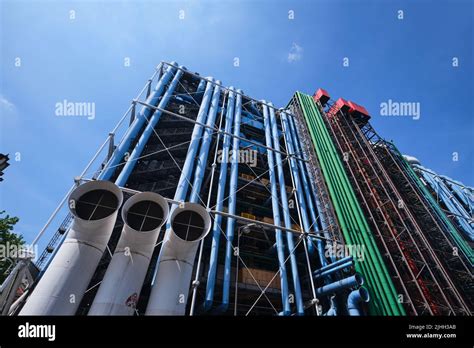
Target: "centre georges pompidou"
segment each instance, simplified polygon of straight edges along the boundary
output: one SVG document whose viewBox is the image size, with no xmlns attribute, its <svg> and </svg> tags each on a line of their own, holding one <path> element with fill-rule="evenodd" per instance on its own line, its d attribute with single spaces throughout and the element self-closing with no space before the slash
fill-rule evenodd
<svg viewBox="0 0 474 348">
<path fill-rule="evenodd" d="M 253 99 L 240 88 L 227 87 L 212 77 L 203 77 L 175 63 L 162 62 L 159 66 L 66 195 L 36 239 L 50 237 L 45 249 L 34 262 L 39 271 L 36 278 L 11 308 L 10 315 L 277 315 L 359 316 L 472 315 L 474 310 L 473 257 L 473 189 L 424 167 L 413 157 L 402 155 L 393 143 L 382 139 L 371 126 L 369 113 L 364 107 L 341 98 L 333 101 L 325 90 L 319 88 L 313 96 L 296 91 L 286 107 L 275 107 L 270 101 Z"/>
</svg>

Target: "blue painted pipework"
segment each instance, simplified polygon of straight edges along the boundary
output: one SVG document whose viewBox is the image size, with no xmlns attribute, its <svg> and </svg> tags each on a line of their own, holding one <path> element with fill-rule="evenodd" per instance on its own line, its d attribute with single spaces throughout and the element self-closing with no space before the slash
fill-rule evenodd
<svg viewBox="0 0 474 348">
<path fill-rule="evenodd" d="M 316 275 L 325 271 L 330 270 L 335 267 L 345 263 L 352 262 L 353 260 L 353 256 L 347 256 L 347 257 L 340 259 L 326 266 L 322 267 L 319 269 L 314 271 L 313 274 Z"/>
<path fill-rule="evenodd" d="M 322 212 L 322 204 L 319 197 L 319 193 L 313 190 L 309 190 L 313 193 L 313 198 L 316 204 L 316 208 L 318 212 Z M 325 238 L 330 239 L 330 236 L 328 230 L 329 227 L 324 219 L 319 219 L 319 221 L 324 232 L 323 233 L 325 237 Z M 297 131 L 295 135 L 298 141 L 297 142 L 298 146 L 297 153 L 300 158 L 305 158 L 302 148 L 301 141 L 301 140 Z M 312 178 L 313 179 L 310 175 L 310 171 L 308 169 L 309 163 L 306 163 L 305 166 L 306 171 L 306 175 L 310 178 L 310 182 Z M 295 129 L 298 124 L 298 120 L 293 118 Z M 331 256 L 331 260 L 334 261 L 336 260 L 336 256 Z"/>
<path fill-rule="evenodd" d="M 302 221 L 303 225 L 303 229 L 306 233 L 310 231 L 310 226 L 307 212 L 307 208 L 303 191 L 303 186 L 300 180 L 299 170 L 295 158 L 294 159 L 295 154 L 292 134 L 289 127 L 287 116 L 284 112 L 281 112 L 280 115 L 282 121 L 284 137 L 288 148 L 288 154 L 290 157 L 290 168 L 293 174 L 294 181 L 297 195 L 300 206 L 301 216 Z M 309 251 L 315 249 L 312 247 L 312 243 L 307 243 Z"/>
<path fill-rule="evenodd" d="M 331 305 L 329 310 L 323 315 L 326 316 L 337 316 L 337 309 L 338 311 L 336 298 L 335 296 L 331 296 L 330 301 Z"/>
<path fill-rule="evenodd" d="M 231 263 L 233 251 L 232 243 L 234 238 L 235 219 L 229 216 L 227 219 L 226 235 L 227 237 L 224 272 L 222 303 L 220 308 L 223 312 L 227 310 L 229 302 Z M 236 194 L 238 183 L 239 150 L 240 142 L 239 138 L 233 137 L 231 166 L 228 202 L 228 213 L 235 216 L 236 208 L 236 201 L 237 199 Z M 241 94 L 242 92 L 239 88 L 237 91 L 235 108 L 233 136 L 240 136 L 241 115 L 242 105 L 242 98 Z"/>
<path fill-rule="evenodd" d="M 288 315 L 291 311 L 288 294 L 288 285 L 285 261 L 285 256 L 282 235 L 282 231 L 276 228 L 275 233 L 279 266 L 281 285 L 281 291 L 283 307 L 283 314 Z M 272 150 L 267 149 L 267 153 L 268 169 L 271 188 L 271 199 L 274 225 L 280 227 L 281 225 L 280 210 L 278 200 L 277 185 L 274 167 L 275 167 L 274 160 L 274 154 Z M 264 100 L 262 105 L 265 131 L 266 146 L 272 148 L 271 123 L 267 106 Z M 283 190 L 287 187 L 283 186 Z"/>
<path fill-rule="evenodd" d="M 323 286 L 315 290 L 318 296 L 324 296 L 330 294 L 339 292 L 348 288 L 361 286 L 364 282 L 362 275 L 358 274 L 354 275 L 334 282 Z"/>
<path fill-rule="evenodd" d="M 306 196 L 306 200 L 312 221 L 312 229 L 317 232 L 320 232 L 317 220 L 316 209 L 313 203 L 312 197 L 311 193 L 312 189 L 306 176 L 304 162 L 300 160 L 297 160 L 299 166 L 300 174 L 302 179 L 304 191 Z M 296 128 L 293 121 L 293 117 L 290 117 L 288 121 L 289 125 L 289 129 L 291 133 L 294 140 L 295 152 L 301 159 L 303 156 L 297 136 Z M 327 265 L 326 259 L 324 255 L 324 244 L 321 239 L 317 239 L 316 242 L 321 268 Z M 310 239 L 314 240 L 313 238 Z"/>
<path fill-rule="evenodd" d="M 199 195 L 204 177 L 210 146 L 212 141 L 213 130 L 210 128 L 205 128 L 201 146 L 197 161 L 191 192 L 189 201 L 195 203 L 199 201 Z M 217 113 L 219 108 L 220 90 L 221 82 L 217 80 L 215 86 L 206 124 L 209 127 L 214 127 Z"/>
<path fill-rule="evenodd" d="M 130 126 L 127 130 L 123 138 L 107 163 L 104 169 L 97 178 L 99 180 L 109 180 L 114 173 L 117 166 L 124 158 L 126 152 L 130 150 L 130 146 L 137 136 L 148 118 L 153 114 L 153 110 L 147 107 L 143 106 L 138 114 L 135 118 Z M 164 74 L 162 75 L 154 89 L 146 100 L 146 103 L 155 106 L 157 105 L 159 100 L 162 95 L 166 85 L 168 84 L 176 70 L 177 62 L 172 62 L 170 66 L 168 66 Z M 181 77 L 182 71 L 180 75 Z"/>
<path fill-rule="evenodd" d="M 174 198 L 175 201 L 184 201 L 186 198 L 194 166 L 196 156 L 201 140 L 204 127 L 199 124 L 205 124 L 211 100 L 213 89 L 213 83 L 208 82 L 205 90 L 203 99 L 196 118 L 196 123 L 193 129 L 190 142 L 184 163 L 181 172 Z"/>
<path fill-rule="evenodd" d="M 425 168 L 414 164 L 415 167 L 419 167 L 424 170 L 420 170 L 421 173 L 426 182 L 427 182 L 446 206 L 451 213 L 455 214 L 454 218 L 460 226 L 464 234 L 470 241 L 474 241 L 474 224 L 470 224 L 467 222 L 471 217 L 461 204 L 457 200 L 443 181 L 437 175 L 428 173 Z"/>
<path fill-rule="evenodd" d="M 297 261 L 295 253 L 296 253 L 293 235 L 291 232 L 286 232 L 286 236 L 288 251 L 290 254 L 290 258 L 295 295 L 297 311 L 297 315 L 304 315 L 304 308 L 299 277 Z M 276 162 L 277 162 L 278 178 L 280 189 L 280 194 L 285 225 L 286 228 L 292 228 L 291 218 L 289 209 L 284 174 L 281 155 L 279 152 L 275 152 Z M 279 150 L 280 148 L 280 136 L 275 115 L 274 109 L 270 107 L 270 121 L 272 126 L 273 144 L 272 148 Z M 269 105 L 274 106 L 271 103 Z"/>
<path fill-rule="evenodd" d="M 347 302 L 347 310 L 349 315 L 352 316 L 360 316 L 361 314 L 361 310 L 360 305 L 365 302 L 366 303 L 370 301 L 370 296 L 368 290 L 363 287 L 353 291 L 348 295 Z"/>
<path fill-rule="evenodd" d="M 230 86 L 229 91 L 226 114 L 225 131 L 228 134 L 224 134 L 223 140 L 222 157 L 220 168 L 218 183 L 217 200 L 215 210 L 221 212 L 223 208 L 223 205 L 227 175 L 229 151 L 231 138 L 229 134 L 231 132 L 234 113 L 234 109 L 235 97 L 234 88 Z M 204 309 L 209 310 L 213 304 L 218 258 L 218 254 L 221 232 L 221 224 L 222 216 L 219 214 L 215 214 L 213 229 L 212 246 L 211 244 L 210 261 L 206 289 L 206 298 L 204 304 Z"/>
<path fill-rule="evenodd" d="M 151 114 L 153 115 L 146 126 L 128 159 L 125 165 L 120 174 L 115 182 L 119 186 L 124 186 L 126 183 L 138 159 L 146 145 L 150 137 L 154 131 L 154 129 L 159 120 L 161 116 L 162 112 L 158 110 Z M 172 81 L 159 103 L 157 107 L 164 109 L 167 105 L 170 98 L 176 88 L 179 81 L 183 73 L 183 70 L 178 70 L 175 75 Z M 146 122 L 145 116 L 141 118 Z M 185 67 L 179 67 L 183 69 Z M 128 149 L 124 150 L 127 151 Z"/>
<path fill-rule="evenodd" d="M 348 261 L 350 262 L 343 263 L 334 267 L 318 273 L 316 275 L 313 271 L 314 277 L 316 279 L 328 276 L 333 274 L 334 273 L 344 269 L 352 266 L 352 261 Z"/>
</svg>

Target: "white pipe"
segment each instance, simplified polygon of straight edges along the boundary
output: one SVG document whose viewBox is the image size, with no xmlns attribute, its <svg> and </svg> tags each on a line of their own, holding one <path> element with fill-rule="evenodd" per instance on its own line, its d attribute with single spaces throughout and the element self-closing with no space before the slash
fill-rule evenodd
<svg viewBox="0 0 474 348">
<path fill-rule="evenodd" d="M 151 192 L 145 192 L 134 195 L 126 201 L 122 209 L 122 219 L 125 225 L 111 261 L 90 309 L 88 315 L 133 315 L 146 274 L 161 228 L 168 218 L 169 212 L 169 205 L 161 195 Z"/>
<path fill-rule="evenodd" d="M 121 190 L 113 183 L 106 181 L 91 181 L 76 188 L 70 195 L 68 200 L 70 210 L 74 217 L 73 223 L 64 242 L 36 287 L 31 294 L 19 315 L 74 315 L 77 309 L 107 245 L 116 221 L 118 210 L 122 203 L 123 197 Z"/>
<path fill-rule="evenodd" d="M 209 214 L 204 207 L 198 204 L 186 202 L 182 204 L 172 212 L 170 219 L 171 228 L 166 233 L 158 261 L 156 277 L 154 281 L 145 315 L 184 315 L 186 307 L 194 262 L 199 243 L 209 232 L 211 225 L 211 220 Z"/>
</svg>

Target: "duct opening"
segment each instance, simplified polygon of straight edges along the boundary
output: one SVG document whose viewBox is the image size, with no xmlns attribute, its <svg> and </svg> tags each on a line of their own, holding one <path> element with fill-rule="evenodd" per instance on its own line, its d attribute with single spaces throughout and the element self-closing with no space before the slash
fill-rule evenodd
<svg viewBox="0 0 474 348">
<path fill-rule="evenodd" d="M 362 286 L 364 283 L 364 279 L 362 275 L 358 273 L 354 274 L 355 280 L 358 286 Z"/>
<path fill-rule="evenodd" d="M 362 287 L 358 290 L 359 292 L 359 296 L 360 294 L 361 301 L 366 303 L 369 302 L 370 298 L 369 292 L 366 288 Z"/>
<path fill-rule="evenodd" d="M 202 216 L 198 213 L 194 211 L 188 210 L 183 211 L 178 213 L 173 220 L 172 225 L 173 230 L 177 236 L 183 240 L 188 241 L 194 241 L 199 239 L 205 232 L 205 222 Z"/>
<path fill-rule="evenodd" d="M 132 228 L 137 231 L 143 232 L 147 232 L 155 229 L 162 225 L 164 216 L 164 212 L 162 208 L 158 203 L 148 200 L 144 200 L 136 203 L 131 206 L 128 211 L 126 215 L 126 223 Z"/>
<path fill-rule="evenodd" d="M 117 210 L 119 203 L 118 197 L 110 191 L 102 189 L 97 189 L 85 193 L 79 197 L 75 203 L 75 214 L 81 219 L 90 221 L 91 220 L 99 220 L 109 216 Z"/>
</svg>

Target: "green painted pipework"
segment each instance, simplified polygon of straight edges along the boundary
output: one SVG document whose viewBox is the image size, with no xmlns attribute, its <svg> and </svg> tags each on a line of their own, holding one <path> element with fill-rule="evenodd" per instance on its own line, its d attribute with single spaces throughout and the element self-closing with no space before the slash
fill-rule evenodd
<svg viewBox="0 0 474 348">
<path fill-rule="evenodd" d="M 327 142 L 328 137 L 325 137 L 325 142 L 324 149 L 326 153 L 330 154 L 330 161 L 332 161 L 332 165 L 328 172 L 337 174 L 335 177 L 335 191 L 342 194 L 339 199 L 343 206 L 346 214 L 349 218 L 349 231 L 356 231 L 353 235 L 354 241 L 359 245 L 368 246 L 370 247 L 372 243 L 367 240 L 367 236 L 363 232 L 363 223 L 356 209 L 354 209 L 354 199 L 350 195 L 350 187 L 348 182 L 340 182 L 340 178 L 344 179 L 341 169 L 342 169 L 342 163 L 338 161 L 339 157 L 335 153 L 335 148 L 331 148 L 331 144 Z M 381 272 L 380 268 L 371 260 L 373 262 L 367 262 L 367 267 L 369 268 L 366 272 L 371 282 L 374 286 L 373 290 L 379 295 L 373 297 L 383 302 L 383 308 L 390 308 L 391 305 L 386 297 L 381 284 L 384 280 L 374 279 L 373 275 Z M 319 133 L 326 131 L 325 130 L 324 125 L 321 124 L 319 117 L 315 118 Z M 303 97 L 302 102 L 308 107 L 307 102 Z M 373 253 L 369 249 L 369 256 L 372 257 Z M 390 315 L 394 313 L 391 312 L 385 312 L 384 314 Z M 365 262 L 360 265 L 366 266 Z M 377 306 L 377 301 L 375 301 L 375 305 Z"/>
<path fill-rule="evenodd" d="M 330 177 L 329 182 L 330 192 L 333 197 L 338 197 L 334 200 L 337 208 L 338 214 L 343 225 L 342 231 L 355 231 L 359 230 L 351 208 L 346 205 L 347 199 L 342 195 L 345 191 L 338 179 L 337 170 L 334 166 L 334 159 L 328 159 L 326 154 L 330 153 L 330 149 L 319 141 L 324 138 L 312 134 L 317 143 L 316 149 L 322 148 L 322 152 L 318 151 L 318 157 L 323 158 L 322 165 L 323 171 Z M 377 313 L 384 314 L 389 314 L 384 311 L 385 307 L 389 306 L 385 297 L 379 283 L 373 276 L 376 271 L 373 267 L 372 263 L 360 263 L 356 263 L 356 270 L 367 276 L 366 277 L 368 282 L 375 285 L 371 290 L 376 292 L 377 296 L 373 296 L 372 298 L 377 299 L 374 303 L 374 306 L 377 307 Z M 345 237 L 348 243 L 354 245 L 365 245 L 361 241 L 359 233 L 353 235 L 346 233 Z M 378 304 L 378 300 L 381 299 L 384 301 L 384 306 Z M 319 125 L 312 125 L 317 128 L 319 133 L 321 133 Z M 311 117 L 307 119 L 313 124 L 313 118 Z M 302 103 L 306 105 L 306 103 L 303 98 Z"/>
<path fill-rule="evenodd" d="M 467 258 L 470 263 L 471 267 L 474 265 L 474 251 L 460 234 L 450 221 L 442 210 L 438 203 L 437 203 L 418 177 L 409 163 L 405 159 L 401 153 L 396 146 L 392 143 L 390 143 L 395 151 L 397 156 L 405 167 L 407 173 L 413 180 L 429 203 L 434 209 L 437 215 L 441 218 L 444 223 L 448 228 L 450 233 L 453 237 L 457 245 L 461 250 Z"/>
<path fill-rule="evenodd" d="M 384 291 L 380 287 L 383 283 L 387 283 L 386 279 L 389 279 L 388 274 L 384 269 L 379 267 L 381 260 L 380 254 L 371 249 L 375 247 L 374 242 L 370 235 L 364 232 L 368 230 L 368 226 L 357 203 L 355 196 L 343 169 L 342 164 L 327 131 L 320 115 L 311 97 L 307 96 L 306 98 L 300 98 L 302 103 L 308 108 L 317 113 L 313 117 L 320 133 L 324 135 L 326 144 L 325 151 L 330 154 L 330 158 L 333 162 L 332 172 L 337 171 L 337 177 L 341 180 L 336 180 L 336 191 L 345 193 L 345 198 L 341 201 L 350 205 L 345 209 L 349 211 L 349 221 L 352 220 L 351 227 L 351 231 L 360 231 L 353 236 L 360 245 L 365 245 L 369 250 L 369 255 L 377 260 L 373 264 L 369 262 L 368 267 L 370 268 L 369 275 L 376 273 L 385 273 L 385 276 L 373 283 L 377 289 L 381 300 L 383 301 L 386 308 L 397 306 L 393 300 L 386 299 Z M 397 314 L 397 310 L 395 307 L 395 312 L 386 314 Z M 391 292 L 393 296 L 396 296 L 395 292 Z"/>
<path fill-rule="evenodd" d="M 401 303 L 397 302 L 397 294 L 386 267 L 364 215 L 356 197 L 335 147 L 316 104 L 310 96 L 297 92 L 296 96 L 301 106 L 321 167 L 344 237 L 347 243 L 353 245 L 357 244 L 365 248 L 368 255 L 364 261 L 355 260 L 356 271 L 364 275 L 368 285 L 369 290 L 374 295 L 369 307 L 370 313 L 377 315 L 406 315 L 405 311 Z"/>
</svg>

